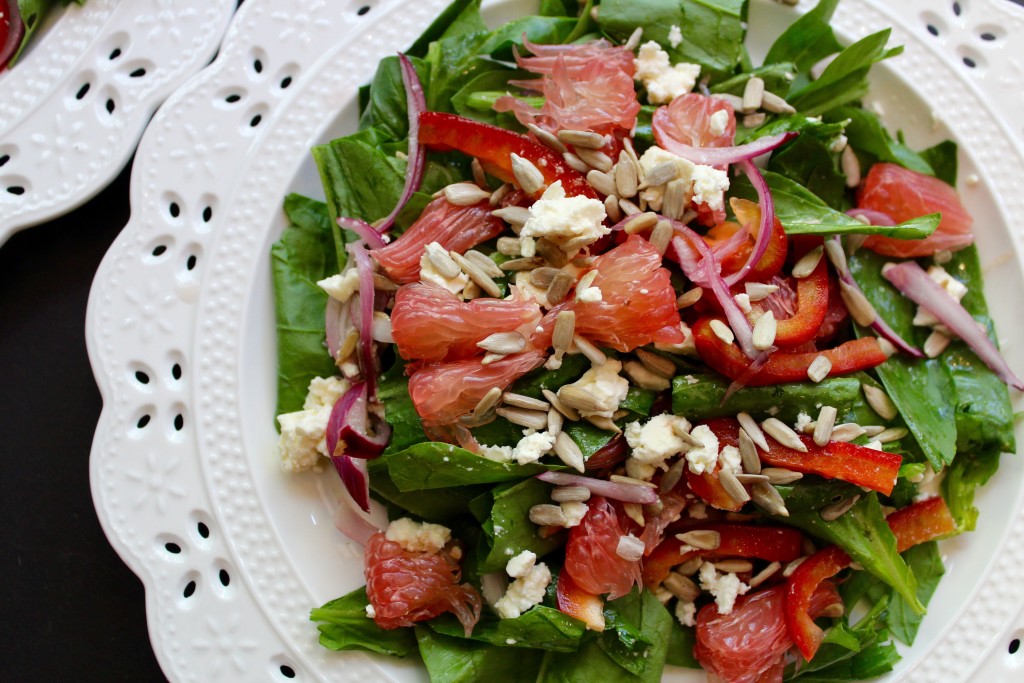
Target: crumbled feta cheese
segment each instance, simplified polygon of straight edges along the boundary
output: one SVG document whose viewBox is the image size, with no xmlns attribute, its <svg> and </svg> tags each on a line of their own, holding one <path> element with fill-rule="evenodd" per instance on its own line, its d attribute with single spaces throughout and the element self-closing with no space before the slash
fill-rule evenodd
<svg viewBox="0 0 1024 683">
<path fill-rule="evenodd" d="M 695 626 L 695 620 L 696 608 L 693 602 L 680 600 L 677 604 L 675 610 L 675 615 L 681 625 L 691 627 Z"/>
<path fill-rule="evenodd" d="M 669 414 L 662 414 L 653 417 L 642 425 L 639 421 L 633 422 L 626 426 L 625 435 L 628 444 L 632 450 L 630 459 L 650 465 L 661 465 L 666 459 L 683 451 L 686 445 L 676 431 L 689 432 L 690 424 L 685 418 Z"/>
<path fill-rule="evenodd" d="M 486 459 L 501 463 L 507 463 L 514 459 L 512 447 L 508 446 L 487 445 L 481 444 L 479 454 Z"/>
<path fill-rule="evenodd" d="M 586 287 L 578 291 L 576 295 L 577 300 L 581 302 L 588 303 L 600 302 L 603 298 L 603 293 L 599 287 L 591 286 L 590 287 Z"/>
<path fill-rule="evenodd" d="M 619 375 L 623 364 L 619 361 L 609 359 L 602 365 L 593 367 L 582 375 L 578 381 L 566 386 L 573 386 L 586 391 L 593 395 L 598 404 L 598 409 L 591 412 L 580 410 L 581 416 L 598 416 L 611 418 L 628 393 L 629 381 Z"/>
<path fill-rule="evenodd" d="M 655 349 L 677 355 L 681 355 L 693 357 L 699 357 L 695 345 L 694 337 L 691 329 L 687 326 L 685 322 L 680 322 L 680 328 L 683 334 L 683 341 L 676 344 L 671 344 L 659 342 L 655 342 Z M 692 384 L 700 380 L 695 380 L 687 382 Z"/>
<path fill-rule="evenodd" d="M 535 553 L 525 549 L 506 563 L 506 573 L 513 578 L 519 578 L 527 575 L 535 565 L 537 557 Z"/>
<path fill-rule="evenodd" d="M 554 445 L 555 440 L 555 436 L 546 431 L 526 434 L 518 443 L 512 452 L 512 457 L 521 465 L 525 465 L 533 463 L 540 459 L 544 455 L 551 451 Z"/>
<path fill-rule="evenodd" d="M 690 471 L 697 475 L 713 469 L 718 460 L 719 448 L 719 442 L 717 437 L 707 425 L 699 425 L 690 430 L 690 435 L 702 443 L 702 447 L 691 447 L 685 455 Z"/>
<path fill-rule="evenodd" d="M 578 249 L 593 242 L 611 230 L 603 224 L 606 216 L 603 202 L 580 195 L 567 197 L 561 181 L 556 181 L 547 188 L 541 198 L 529 207 L 529 217 L 520 231 L 520 237 L 538 238 L 543 237 L 567 251 L 575 253 Z"/>
<path fill-rule="evenodd" d="M 320 456 L 328 456 L 325 435 L 326 427 L 334 404 L 350 385 L 344 378 L 334 376 L 326 378 L 317 377 L 311 380 L 302 410 L 279 415 L 280 434 L 277 447 L 282 460 L 282 467 L 286 472 L 296 473 L 312 469 L 317 466 Z"/>
<path fill-rule="evenodd" d="M 429 523 L 420 523 L 406 517 L 391 521 L 385 533 L 387 540 L 397 543 L 410 552 L 423 552 L 438 553 L 451 539 L 451 533 L 449 529 L 441 525 Z"/>
<path fill-rule="evenodd" d="M 429 282 L 437 285 L 457 295 L 461 293 L 469 281 L 468 275 L 461 272 L 453 278 L 447 278 L 435 268 L 428 254 L 431 249 L 444 249 L 438 242 L 432 242 L 426 246 L 420 260 L 420 280 L 424 282 Z"/>
<path fill-rule="evenodd" d="M 944 468 L 937 473 L 929 466 L 925 470 L 922 479 L 918 484 L 918 494 L 914 497 L 914 502 L 918 502 L 927 499 L 940 495 L 941 484 L 945 474 Z"/>
<path fill-rule="evenodd" d="M 929 277 L 939 285 L 950 297 L 959 302 L 969 289 L 961 282 L 953 277 L 940 265 L 931 265 L 927 271 Z M 917 312 L 912 322 L 914 325 L 921 326 L 936 327 L 941 326 L 941 321 L 925 308 L 918 306 Z"/>
<path fill-rule="evenodd" d="M 806 413 L 801 411 L 798 415 L 797 420 L 794 426 L 795 431 L 799 433 L 805 433 L 807 426 L 811 424 L 812 418 Z"/>
<path fill-rule="evenodd" d="M 649 464 L 632 458 L 628 458 L 625 463 L 626 475 L 632 478 L 647 481 L 652 480 L 658 469 L 655 465 Z"/>
<path fill-rule="evenodd" d="M 684 203 L 684 208 L 691 203 L 707 203 L 709 208 L 716 210 L 724 208 L 724 193 L 730 186 L 727 173 L 714 167 L 695 164 L 655 145 L 647 149 L 638 161 L 645 174 L 650 172 L 654 167 L 666 162 L 670 162 L 676 165 L 675 180 L 683 183 L 688 202 Z M 641 191 L 640 198 L 646 201 L 652 210 L 662 210 L 666 185 L 650 186 Z"/>
<path fill-rule="evenodd" d="M 729 180 L 726 172 L 707 165 L 694 165 L 693 171 L 691 175 L 692 187 L 692 204 L 706 204 L 711 210 L 720 210 L 724 208 L 724 192 L 728 190 L 730 186 Z"/>
<path fill-rule="evenodd" d="M 365 608 L 365 612 L 367 617 L 373 619 L 376 615 L 375 607 L 371 604 L 367 604 Z"/>
<path fill-rule="evenodd" d="M 567 522 L 562 525 L 566 528 L 576 527 L 581 523 L 589 508 L 585 503 L 576 501 L 570 501 L 559 504 Z"/>
<path fill-rule="evenodd" d="M 515 618 L 543 600 L 547 587 L 550 583 L 552 578 L 550 571 L 544 563 L 540 563 L 533 566 L 526 575 L 518 578 L 509 586 L 506 592 L 494 605 L 496 611 L 501 618 Z"/>
<path fill-rule="evenodd" d="M 667 104 L 676 97 L 690 92 L 695 85 L 700 74 L 700 65 L 686 63 L 670 64 L 669 56 L 656 41 L 649 41 L 640 47 L 635 61 L 636 67 L 634 79 L 643 83 L 652 104 Z"/>
<path fill-rule="evenodd" d="M 721 470 L 727 470 L 735 474 L 742 473 L 741 458 L 738 448 L 730 445 L 723 447 L 718 457 L 718 463 Z"/>
<path fill-rule="evenodd" d="M 356 268 L 350 268 L 341 273 L 337 274 L 317 282 L 317 285 L 331 297 L 343 303 L 347 302 L 351 297 L 359 288 L 359 275 Z"/>
<path fill-rule="evenodd" d="M 716 136 L 720 136 L 724 134 L 729 120 L 728 111 L 724 109 L 718 110 L 709 117 L 709 130 L 712 135 Z"/>
<path fill-rule="evenodd" d="M 683 39 L 681 30 L 678 25 L 671 25 L 668 36 L 668 40 L 670 45 L 673 49 L 679 46 Z"/>
<path fill-rule="evenodd" d="M 735 573 L 720 574 L 716 571 L 714 563 L 704 562 L 701 567 L 699 574 L 701 588 L 714 596 L 717 607 L 720 614 L 726 615 L 731 613 L 737 597 L 744 594 L 749 590 L 749 586 L 743 583 Z"/>
</svg>

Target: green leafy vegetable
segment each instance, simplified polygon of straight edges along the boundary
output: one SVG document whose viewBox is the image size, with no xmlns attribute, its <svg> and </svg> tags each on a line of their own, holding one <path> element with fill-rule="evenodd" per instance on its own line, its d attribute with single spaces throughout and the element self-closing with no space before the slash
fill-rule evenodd
<svg viewBox="0 0 1024 683">
<path fill-rule="evenodd" d="M 404 657 L 416 650 L 416 641 L 410 628 L 382 629 L 365 613 L 368 602 L 365 587 L 361 587 L 344 596 L 331 601 L 319 608 L 311 610 L 310 621 L 318 622 L 317 627 L 320 632 L 320 644 L 329 649 L 337 651 L 346 650 L 365 650 L 390 655 Z"/>
<path fill-rule="evenodd" d="M 514 463 L 499 463 L 453 445 L 440 442 L 425 442 L 415 444 L 403 450 L 381 456 L 380 460 L 386 465 L 393 481 L 400 491 L 407 491 L 510 481 L 532 476 L 549 469 L 540 465 L 521 465 Z"/>
<path fill-rule="evenodd" d="M 542 557 L 564 543 L 564 535 L 539 536 L 538 526 L 529 521 L 529 509 L 535 505 L 550 502 L 550 485 L 531 477 L 520 482 L 496 487 L 476 500 L 471 505 L 488 539 L 488 549 L 481 549 L 482 558 L 478 564 L 479 573 L 503 571 L 509 559 L 527 549 Z"/>
<path fill-rule="evenodd" d="M 842 377 L 828 378 L 817 384 L 807 383 L 782 384 L 762 387 L 745 387 L 737 391 L 723 404 L 730 382 L 716 375 L 681 375 L 673 379 L 672 390 L 672 411 L 693 421 L 725 416 L 733 416 L 742 411 L 764 418 L 773 415 L 788 423 L 795 422 L 800 413 L 812 410 L 818 404 L 835 406 L 841 415 L 861 399 L 860 379 L 856 377 Z"/>
<path fill-rule="evenodd" d="M 560 652 L 574 652 L 578 648 L 581 638 L 586 631 L 585 624 L 555 609 L 537 604 L 517 618 L 500 619 L 486 613 L 474 628 L 470 639 L 504 647 L 529 648 Z M 464 630 L 462 624 L 452 614 L 446 614 L 429 622 L 430 628 L 446 636 L 463 637 Z"/>
<path fill-rule="evenodd" d="M 533 683 L 537 678 L 544 653 L 537 650 L 493 646 L 486 643 L 441 634 L 424 625 L 414 627 L 419 651 L 429 673 L 432 683 L 472 683 L 488 680 L 497 672 L 502 672 L 502 679 L 515 683 Z"/>
<path fill-rule="evenodd" d="M 789 62 L 795 64 L 796 72 L 790 91 L 795 92 L 807 86 L 811 80 L 809 74 L 810 69 L 823 59 L 841 51 L 842 47 L 837 40 L 830 25 L 831 18 L 840 0 L 820 0 L 816 6 L 797 20 L 777 38 L 770 48 L 765 59 L 766 64 Z"/>
</svg>

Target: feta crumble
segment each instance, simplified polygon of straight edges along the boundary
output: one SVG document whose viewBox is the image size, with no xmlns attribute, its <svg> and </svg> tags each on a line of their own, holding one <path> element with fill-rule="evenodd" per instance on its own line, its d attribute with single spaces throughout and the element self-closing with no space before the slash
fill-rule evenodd
<svg viewBox="0 0 1024 683">
<path fill-rule="evenodd" d="M 570 501 L 559 504 L 566 521 L 563 525 L 566 529 L 577 526 L 581 523 L 589 508 L 585 503 L 576 501 Z"/>
<path fill-rule="evenodd" d="M 576 295 L 577 300 L 581 302 L 588 303 L 600 302 L 603 298 L 603 294 L 600 288 L 595 286 L 590 286 L 579 290 Z"/>
<path fill-rule="evenodd" d="M 685 63 L 672 65 L 668 54 L 656 41 L 649 41 L 641 46 L 636 57 L 636 70 L 634 79 L 643 83 L 652 104 L 667 104 L 676 97 L 690 92 L 694 87 L 700 74 L 700 65 Z"/>
<path fill-rule="evenodd" d="M 795 431 L 799 433 L 805 433 L 807 427 L 811 424 L 812 420 L 811 416 L 801 411 L 798 415 L 794 427 Z"/>
<path fill-rule="evenodd" d="M 681 30 L 678 25 L 671 25 L 668 36 L 668 42 L 673 49 L 677 47 L 681 44 L 683 39 Z"/>
<path fill-rule="evenodd" d="M 702 443 L 702 447 L 691 447 L 685 455 L 690 471 L 697 475 L 713 469 L 718 460 L 719 450 L 719 442 L 717 437 L 707 425 L 699 425 L 690 430 L 690 435 Z"/>
<path fill-rule="evenodd" d="M 371 604 L 367 604 L 365 608 L 365 612 L 367 617 L 373 619 L 376 615 L 375 607 Z"/>
<path fill-rule="evenodd" d="M 518 617 L 533 606 L 540 603 L 543 599 L 547 588 L 552 578 L 550 571 L 544 563 L 535 564 L 525 575 L 515 579 L 504 594 L 494 605 L 496 611 L 501 618 L 505 619 Z"/>
<path fill-rule="evenodd" d="M 704 561 L 699 572 L 699 576 L 701 588 L 709 593 L 714 597 L 719 614 L 727 615 L 732 612 L 737 597 L 748 592 L 749 586 L 743 583 L 735 573 L 718 573 L 713 563 Z"/>
<path fill-rule="evenodd" d="M 720 136 L 724 134 L 729 120 L 728 111 L 724 109 L 720 109 L 709 117 L 709 130 L 713 136 Z"/>
<path fill-rule="evenodd" d="M 742 473 L 741 457 L 738 448 L 730 445 L 723 447 L 718 457 L 718 463 L 721 470 L 727 470 L 735 474 Z"/>
<path fill-rule="evenodd" d="M 689 432 L 690 424 L 684 417 L 668 414 L 662 414 L 651 418 L 644 425 L 637 421 L 629 423 L 625 430 L 625 437 L 631 449 L 630 459 L 645 464 L 655 466 L 663 464 L 665 460 L 685 450 L 686 443 L 678 436 L 677 431 Z"/>
<path fill-rule="evenodd" d="M 512 451 L 512 458 L 516 460 L 520 465 L 525 465 L 533 463 L 549 452 L 553 448 L 556 437 L 548 432 L 544 431 L 527 433 L 523 437 Z"/>
<path fill-rule="evenodd" d="M 667 162 L 675 165 L 676 171 L 674 180 L 683 183 L 686 197 L 690 200 L 684 204 L 684 209 L 692 203 L 705 203 L 713 210 L 724 209 L 724 192 L 729 189 L 730 185 L 727 173 L 711 166 L 695 164 L 655 145 L 647 149 L 638 161 L 645 174 L 650 173 L 654 167 Z M 641 191 L 640 198 L 646 201 L 653 210 L 659 211 L 663 209 L 663 204 L 666 184 L 648 187 Z"/>
<path fill-rule="evenodd" d="M 677 604 L 675 610 L 675 615 L 681 625 L 691 627 L 695 626 L 695 620 L 696 608 L 694 603 L 681 600 Z"/>
<path fill-rule="evenodd" d="M 334 404 L 349 387 L 349 383 L 341 377 L 334 376 L 326 378 L 316 377 L 311 380 L 302 410 L 279 415 L 277 419 L 280 427 L 278 447 L 284 471 L 295 473 L 309 470 L 317 466 L 320 456 L 328 456 L 325 435 L 326 427 Z"/>
<path fill-rule="evenodd" d="M 434 249 L 445 250 L 438 242 L 432 242 L 426 246 L 420 260 L 420 280 L 424 282 L 429 282 L 437 285 L 457 295 L 461 293 L 468 283 L 469 279 L 467 275 L 461 272 L 453 278 L 447 278 L 434 267 L 433 263 L 429 257 L 429 252 Z"/>
<path fill-rule="evenodd" d="M 331 297 L 342 303 L 346 303 L 359 288 L 359 275 L 357 269 L 353 268 L 349 268 L 342 273 L 336 274 L 325 279 L 317 281 L 317 285 Z"/>
<path fill-rule="evenodd" d="M 441 525 L 429 523 L 420 523 L 406 517 L 394 520 L 390 523 L 385 533 L 387 540 L 398 543 L 404 549 L 410 552 L 421 552 L 438 553 L 451 539 L 451 533 L 449 529 Z"/>
<path fill-rule="evenodd" d="M 586 391 L 593 395 L 598 404 L 597 410 L 589 412 L 582 410 L 578 411 L 585 417 L 596 416 L 611 418 L 627 395 L 629 387 L 629 381 L 619 375 L 623 365 L 620 361 L 608 359 L 603 365 L 592 367 L 581 376 L 579 380 L 567 386 L 573 386 Z"/>
<path fill-rule="evenodd" d="M 535 565 L 537 557 L 535 553 L 525 549 L 506 563 L 506 573 L 513 578 L 519 578 L 527 575 Z"/>
<path fill-rule="evenodd" d="M 511 446 L 486 445 L 481 443 L 479 455 L 489 460 L 500 463 L 507 463 L 514 460 L 513 450 Z"/>
<path fill-rule="evenodd" d="M 606 214 L 603 202 L 579 195 L 567 197 L 561 181 L 556 181 L 547 188 L 540 199 L 529 207 L 529 217 L 519 233 L 520 238 L 544 238 L 557 245 L 565 251 L 574 253 L 580 248 L 595 241 L 611 231 L 603 224 Z"/>
</svg>

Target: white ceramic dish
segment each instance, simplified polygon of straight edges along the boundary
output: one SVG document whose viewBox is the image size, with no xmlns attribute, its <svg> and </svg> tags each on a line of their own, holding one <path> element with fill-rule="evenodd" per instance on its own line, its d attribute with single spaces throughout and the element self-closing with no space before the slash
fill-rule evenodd
<svg viewBox="0 0 1024 683">
<path fill-rule="evenodd" d="M 236 16 L 217 61 L 165 104 L 141 141 L 132 180 L 133 217 L 100 266 L 91 294 L 87 319 L 88 350 L 105 401 L 92 452 L 91 475 L 96 508 L 110 541 L 145 584 L 151 638 L 160 663 L 172 680 L 425 680 L 425 673 L 407 662 L 328 652 L 319 647 L 307 610 L 362 584 L 360 552 L 333 528 L 330 500 L 338 485 L 331 476 L 285 476 L 279 469 L 273 425 L 275 346 L 268 249 L 283 228 L 281 201 L 289 190 L 321 196 L 309 145 L 355 129 L 357 87 L 369 78 L 378 59 L 410 44 L 445 0 L 326 3 L 320 1 L 248 0 Z M 988 296 L 1012 367 L 1024 370 L 1024 350 L 1018 296 L 1024 288 L 1020 226 L 1024 224 L 1024 153 L 998 115 L 1001 100 L 986 93 L 995 69 L 1020 62 L 1020 48 L 978 37 L 988 26 L 999 25 L 1002 39 L 1024 23 L 1002 0 L 960 2 L 960 14 L 935 10 L 923 0 L 899 15 L 873 0 L 843 0 L 835 24 L 848 39 L 894 24 L 893 42 L 908 46 L 898 63 L 878 70 L 874 98 L 890 125 L 904 129 L 912 146 L 923 146 L 953 135 L 961 145 L 961 170 L 965 203 L 975 216 L 982 259 L 989 269 Z M 1007 456 L 997 479 L 980 493 L 981 530 L 942 545 L 949 567 L 916 644 L 886 681 L 1018 680 L 1024 661 L 1006 648 L 1023 634 L 1024 519 L 1021 512 L 1023 462 Z M 755 0 L 750 21 L 756 36 L 774 36 L 794 15 L 780 4 Z M 955 48 L 957 36 L 975 36 L 978 51 L 989 47 L 986 67 L 967 68 Z M 524 10 L 520 2 L 485 3 L 491 23 Z M 945 42 L 932 39 L 926 27 L 939 13 Z M 703 680 L 694 672 L 668 671 L 670 680 Z"/>
<path fill-rule="evenodd" d="M 117 175 L 130 158 L 147 122 L 161 102 L 189 77 L 204 67 L 215 53 L 237 4 L 236 0 L 90 0 L 83 6 L 73 5 L 56 13 L 33 37 L 28 49 L 14 66 L 0 74 L 0 244 L 18 230 L 52 219 L 87 201 Z"/>
</svg>

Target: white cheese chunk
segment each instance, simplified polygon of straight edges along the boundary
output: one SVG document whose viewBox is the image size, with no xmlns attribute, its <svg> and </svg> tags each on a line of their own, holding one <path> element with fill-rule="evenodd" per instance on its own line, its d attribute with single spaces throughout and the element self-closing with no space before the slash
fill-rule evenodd
<svg viewBox="0 0 1024 683">
<path fill-rule="evenodd" d="M 578 411 L 584 416 L 597 416 L 611 418 L 628 393 L 629 381 L 619 375 L 623 364 L 619 361 L 609 359 L 602 365 L 593 367 L 582 375 L 580 379 L 568 386 L 574 386 L 590 393 L 597 400 L 598 408 L 593 411 Z"/>
<path fill-rule="evenodd" d="M 541 198 L 529 207 L 529 217 L 520 231 L 520 238 L 545 238 L 567 252 L 575 253 L 578 249 L 595 241 L 611 231 L 603 224 L 606 216 L 603 202 L 580 195 L 567 197 L 561 181 L 556 181 L 547 188 Z"/>
<path fill-rule="evenodd" d="M 451 533 L 449 529 L 441 525 L 429 523 L 420 523 L 404 516 L 391 522 L 385 533 L 387 540 L 397 543 L 410 552 L 421 552 L 438 553 L 451 539 Z"/>
<path fill-rule="evenodd" d="M 537 557 L 535 553 L 529 550 L 525 550 L 506 562 L 506 573 L 513 578 L 519 578 L 527 575 L 535 565 Z"/>
<path fill-rule="evenodd" d="M 692 204 L 706 203 L 710 209 L 717 210 L 724 208 L 724 192 L 728 190 L 730 185 L 727 173 L 711 166 L 695 164 L 655 145 L 647 149 L 638 161 L 645 174 L 650 172 L 655 166 L 668 162 L 676 165 L 676 174 L 674 180 L 683 184 L 688 202 L 684 202 L 684 208 Z M 639 196 L 654 210 L 662 210 L 666 184 L 644 188 Z"/>
<path fill-rule="evenodd" d="M 317 282 L 317 285 L 331 297 L 343 303 L 347 302 L 351 297 L 359 288 L 359 275 L 356 268 L 350 268 L 341 273 L 337 274 Z"/>
<path fill-rule="evenodd" d="M 691 426 L 685 418 L 669 414 L 662 414 L 653 417 L 641 426 L 639 421 L 628 424 L 625 430 L 625 439 L 632 450 L 630 459 L 652 465 L 660 465 L 667 459 L 683 451 L 686 444 L 677 434 L 677 429 L 687 433 Z"/>
<path fill-rule="evenodd" d="M 671 25 L 669 31 L 668 40 L 670 45 L 673 49 L 677 47 L 681 44 L 683 39 L 681 30 L 678 25 Z"/>
<path fill-rule="evenodd" d="M 643 83 L 652 104 L 667 104 L 676 97 L 690 92 L 695 86 L 700 74 L 700 65 L 685 63 L 671 64 L 668 53 L 655 41 L 649 41 L 640 47 L 636 59 L 636 68 L 634 79 Z"/>
<path fill-rule="evenodd" d="M 525 434 L 512 451 L 512 457 L 521 465 L 525 465 L 533 463 L 540 459 L 541 457 L 550 452 L 554 445 L 555 440 L 555 436 L 546 431 Z"/>
<path fill-rule="evenodd" d="M 453 278 L 447 278 L 434 267 L 433 263 L 429 257 L 428 252 L 431 248 L 444 249 L 439 243 L 434 242 L 426 246 L 420 260 L 420 280 L 424 282 L 429 282 L 437 285 L 457 295 L 461 293 L 469 281 L 468 275 L 461 272 Z"/>
<path fill-rule="evenodd" d="M 533 606 L 542 602 L 547 588 L 552 578 L 550 571 L 544 563 L 540 563 L 533 566 L 525 575 L 515 579 L 501 598 L 494 605 L 496 611 L 501 618 L 505 619 L 518 617 Z"/>
<path fill-rule="evenodd" d="M 345 379 L 337 376 L 325 378 L 317 377 L 311 380 L 302 410 L 279 415 L 277 419 L 280 427 L 278 449 L 282 462 L 282 468 L 288 472 L 295 473 L 317 468 L 320 456 L 328 456 L 325 435 L 326 427 L 334 404 L 350 385 Z"/>
<path fill-rule="evenodd" d="M 690 430 L 690 435 L 702 443 L 702 447 L 691 447 L 685 455 L 690 471 L 697 475 L 713 469 L 718 460 L 719 450 L 719 442 L 717 437 L 707 425 L 699 425 Z"/>
<path fill-rule="evenodd" d="M 719 613 L 725 615 L 732 613 L 737 597 L 748 592 L 749 586 L 743 583 L 735 573 L 717 573 L 714 563 L 704 562 L 701 567 L 699 574 L 700 584 L 702 589 L 709 592 L 714 598 Z"/>
<path fill-rule="evenodd" d="M 695 620 L 696 608 L 693 602 L 680 600 L 677 604 L 675 610 L 675 615 L 681 625 L 691 627 L 695 626 Z"/>
</svg>

